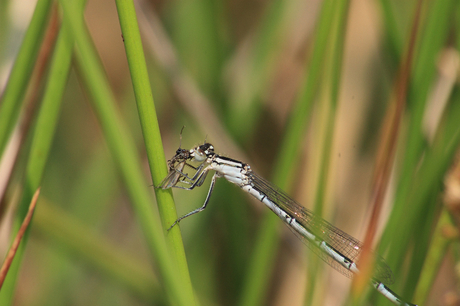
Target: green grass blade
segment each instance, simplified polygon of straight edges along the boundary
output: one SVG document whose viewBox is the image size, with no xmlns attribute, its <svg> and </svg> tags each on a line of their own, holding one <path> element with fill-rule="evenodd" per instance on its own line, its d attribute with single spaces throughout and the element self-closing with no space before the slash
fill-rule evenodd
<svg viewBox="0 0 460 306">
<path fill-rule="evenodd" d="M 41 181 L 58 120 L 63 93 L 67 82 L 67 77 L 70 67 L 72 53 L 71 49 L 72 44 L 69 40 L 68 30 L 64 24 L 60 32 L 50 70 L 49 78 L 35 129 L 26 172 L 26 181 L 18 211 L 15 227 L 15 232 L 19 227 L 27 212 L 28 206 L 36 189 L 40 186 Z M 10 305 L 14 292 L 14 288 L 21 263 L 25 245 L 27 244 L 28 235 L 25 235 L 16 256 L 0 295 L 0 305 Z"/>
<path fill-rule="evenodd" d="M 402 34 L 397 24 L 393 11 L 393 3 L 389 1 L 381 0 L 380 4 L 382 8 L 382 17 L 384 21 L 382 24 L 385 28 L 384 32 L 386 36 L 386 40 L 388 44 L 387 48 L 389 52 L 388 57 L 395 67 L 397 66 L 403 52 L 402 38 Z"/>
<path fill-rule="evenodd" d="M 433 240 L 424 264 L 422 268 L 423 272 L 414 295 L 414 302 L 416 302 L 420 305 L 426 305 L 428 296 L 437 276 L 442 263 L 444 261 L 447 250 L 451 242 L 454 240 L 453 237 L 446 237 L 444 232 L 447 227 L 452 227 L 449 214 L 446 210 L 443 210 L 440 217 L 436 228 L 433 235 Z"/>
<path fill-rule="evenodd" d="M 121 29 L 123 34 L 125 47 L 138 109 L 139 116 L 151 172 L 153 185 L 158 186 L 167 174 L 165 159 L 160 132 L 153 99 L 139 30 L 136 17 L 134 5 L 131 0 L 116 0 Z M 181 278 L 183 282 L 182 290 L 190 305 L 194 305 L 195 299 L 191 282 L 179 227 L 177 226 L 168 232 L 167 239 L 175 256 L 175 261 Z M 175 221 L 177 217 L 171 190 L 167 190 L 155 189 L 160 214 L 164 230 L 168 229 Z"/>
<path fill-rule="evenodd" d="M 443 176 L 451 159 L 450 155 L 445 152 L 441 153 L 445 145 L 441 143 L 428 144 L 423 133 L 422 122 L 429 95 L 429 91 L 436 76 L 436 62 L 440 51 L 446 43 L 456 2 L 450 1 L 427 3 L 427 12 L 425 25 L 422 34 L 418 54 L 413 71 L 413 78 L 408 102 L 409 110 L 409 124 L 407 138 L 411 140 L 405 143 L 401 175 L 393 209 L 382 239 L 381 250 L 390 246 L 387 258 L 388 263 L 395 273 L 397 283 L 393 289 L 397 288 L 404 280 L 401 268 L 409 252 L 414 248 L 411 260 L 411 265 L 402 295 L 409 298 L 414 292 L 424 259 L 427 253 L 427 243 L 430 239 L 431 231 L 437 220 L 437 216 L 434 212 L 435 204 Z M 448 141 L 456 143 L 455 133 L 443 135 L 438 131 L 437 138 L 448 137 Z M 394 234 L 397 229 L 398 235 Z"/>
<path fill-rule="evenodd" d="M 109 147 L 120 170 L 124 181 L 150 250 L 155 258 L 169 298 L 179 305 L 188 305 L 189 301 L 182 288 L 182 282 L 169 254 L 158 214 L 153 208 L 150 191 L 142 173 L 140 162 L 135 151 L 135 146 L 129 135 L 124 123 L 115 107 L 115 101 L 100 61 L 94 48 L 84 23 L 82 14 L 75 14 L 74 2 L 64 0 L 60 2 L 63 8 L 65 18 L 69 20 L 76 43 L 76 58 L 81 71 L 82 79 L 89 94 Z"/>
<path fill-rule="evenodd" d="M 409 99 L 408 104 L 410 108 L 409 128 L 407 138 L 411 140 L 406 143 L 405 151 L 403 159 L 401 176 L 393 210 L 387 225 L 387 229 L 382 237 L 382 248 L 386 248 L 390 243 L 394 246 L 391 253 L 392 254 L 388 259 L 390 266 L 398 272 L 405 257 L 401 255 L 406 253 L 409 247 L 408 239 L 415 228 L 415 223 L 417 219 L 417 214 L 410 211 L 421 210 L 411 205 L 407 202 L 410 193 L 413 188 L 414 176 L 420 176 L 416 174 L 420 159 L 424 154 L 426 147 L 425 139 L 422 133 L 422 121 L 429 89 L 435 73 L 435 64 L 438 53 L 446 41 L 448 30 L 447 16 L 451 13 L 453 2 L 446 1 L 433 3 L 428 15 L 425 30 L 421 39 L 419 54 L 415 63 L 413 71 L 414 75 L 411 88 L 413 89 L 409 95 Z M 400 228 L 402 223 L 409 225 L 408 231 L 394 237 L 392 233 L 394 229 L 398 228 L 398 233 L 401 233 Z"/>
<path fill-rule="evenodd" d="M 34 13 L 26 33 L 14 65 L 10 75 L 9 80 L 0 103 L 0 156 L 1 156 L 13 128 L 16 123 L 27 87 L 39 50 L 41 43 L 47 24 L 47 18 L 50 13 L 51 5 L 53 1 L 49 0 L 38 0 Z"/>
<path fill-rule="evenodd" d="M 319 107 L 322 113 L 326 113 L 323 125 L 325 125 L 323 135 L 319 136 L 319 147 L 320 165 L 319 172 L 317 176 L 317 185 L 314 202 L 314 212 L 319 216 L 323 216 L 330 179 L 330 171 L 332 152 L 334 141 L 334 133 L 337 121 L 336 117 L 338 109 L 338 101 L 344 50 L 344 42 L 346 35 L 345 31 L 347 22 L 348 10 L 349 1 L 337 1 L 331 6 L 336 7 L 332 19 L 333 25 L 331 32 L 325 59 L 323 63 L 324 73 L 321 87 L 321 91 L 319 100 L 324 103 Z M 320 259 L 315 256 L 309 258 L 310 268 L 309 270 L 307 292 L 305 299 L 305 305 L 311 305 L 313 301 L 316 283 L 321 268 Z"/>
</svg>

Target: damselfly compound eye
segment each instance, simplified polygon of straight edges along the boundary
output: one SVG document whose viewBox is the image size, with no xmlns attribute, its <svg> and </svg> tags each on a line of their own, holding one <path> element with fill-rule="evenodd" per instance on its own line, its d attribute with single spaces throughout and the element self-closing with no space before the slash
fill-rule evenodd
<svg viewBox="0 0 460 306">
<path fill-rule="evenodd" d="M 200 162 L 204 161 L 207 157 L 204 151 L 199 146 L 197 147 L 196 147 L 189 152 L 192 154 L 190 154 L 194 159 L 196 161 Z"/>
</svg>

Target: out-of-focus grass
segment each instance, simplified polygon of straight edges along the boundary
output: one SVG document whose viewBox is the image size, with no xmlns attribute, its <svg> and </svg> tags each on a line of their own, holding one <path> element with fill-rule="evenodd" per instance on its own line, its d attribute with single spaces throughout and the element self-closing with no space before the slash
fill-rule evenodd
<svg viewBox="0 0 460 306">
<path fill-rule="evenodd" d="M 304 255 L 293 236 L 272 213 L 254 203 L 236 187 L 219 180 L 207 210 L 182 222 L 183 247 L 178 226 L 170 233 L 163 231 L 175 216 L 170 192 L 158 191 L 160 205 L 161 228 L 153 198 L 149 194 L 148 161 L 155 186 L 166 172 L 163 155 L 172 156 L 179 145 L 179 130 L 185 125 L 181 147 L 187 148 L 202 142 L 209 133 L 209 143 L 227 140 L 215 148 L 219 153 L 244 152 L 251 166 L 309 208 L 316 208 L 327 220 L 360 239 L 368 224 L 367 214 L 371 209 L 371 175 L 382 133 L 384 113 L 390 112 L 399 72 L 408 44 L 416 3 L 401 6 L 395 1 L 367 3 L 327 0 L 320 3 L 288 1 L 258 2 L 216 2 L 209 1 L 135 2 L 141 9 L 155 12 L 159 22 L 146 25 L 165 36 L 145 48 L 146 62 L 137 35 L 137 26 L 130 1 L 118 1 L 119 18 L 113 3 L 89 1 L 85 20 L 104 67 L 100 64 L 73 1 L 64 1 L 62 31 L 70 22 L 69 43 L 76 50 L 64 52 L 63 56 L 74 54 L 71 72 L 66 72 L 59 56 L 60 37 L 50 62 L 49 75 L 39 83 L 45 94 L 32 116 L 33 123 L 21 148 L 2 203 L 6 209 L 1 220 L 6 234 L 11 219 L 21 223 L 21 206 L 13 195 L 20 192 L 23 204 L 34 186 L 42 186 L 43 209 L 38 201 L 36 220 L 24 245 L 23 259 L 17 262 L 18 278 L 0 292 L 4 305 L 13 297 L 17 305 L 81 304 L 104 305 L 192 303 L 192 298 L 204 305 L 302 305 L 349 305 L 349 280 L 327 267 L 305 277 L 318 262 Z M 433 282 L 438 271 L 429 270 L 425 276 L 423 266 L 428 253 L 437 268 L 450 249 L 431 242 L 442 209 L 442 182 L 460 142 L 458 97 L 457 69 L 449 79 L 442 73 L 446 55 L 458 60 L 458 52 L 444 52 L 447 47 L 458 48 L 458 1 L 422 2 L 422 13 L 403 118 L 395 140 L 398 146 L 386 205 L 378 221 L 383 233 L 378 249 L 394 271 L 396 282 L 391 288 L 412 302 L 426 305 L 439 303 L 423 292 L 456 286 L 454 278 L 442 287 Z M 2 62 L 15 61 L 7 84 L 3 84 L 0 117 L 0 144 L 2 151 L 18 120 L 23 120 L 29 97 L 25 92 L 47 21 L 50 2 L 39 0 L 39 9 L 17 57 L 9 57 L 0 52 Z M 202 205 L 206 192 L 205 187 L 192 191 L 174 191 L 180 215 Z M 18 18 L 13 15 L 0 26 L 3 44 L 11 43 Z M 360 300 L 364 304 L 390 305 L 388 301 L 369 289 Z M 425 122 L 437 115 L 431 104 L 441 107 L 439 123 L 427 128 Z M 434 292 L 433 297 L 446 295 L 448 291 Z M 5 234 L 2 251 L 10 244 Z M 2 153 L 2 161 L 15 162 Z M 13 10 L 12 3 L 1 6 Z M 165 152 L 160 144 L 160 129 Z M 49 109 L 50 98 L 55 106 Z"/>
</svg>

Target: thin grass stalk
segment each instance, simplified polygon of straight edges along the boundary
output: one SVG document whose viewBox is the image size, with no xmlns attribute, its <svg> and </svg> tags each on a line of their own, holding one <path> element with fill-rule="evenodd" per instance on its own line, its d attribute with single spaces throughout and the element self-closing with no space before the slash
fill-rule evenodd
<svg viewBox="0 0 460 306">
<path fill-rule="evenodd" d="M 379 221 L 394 164 L 401 127 L 401 122 L 406 106 L 408 86 L 415 55 L 416 45 L 420 30 L 422 7 L 422 3 L 418 2 L 414 10 L 414 15 L 409 36 L 407 50 L 401 63 L 394 87 L 394 93 L 389 98 L 393 100 L 389 105 L 378 151 L 377 158 L 372 185 L 372 210 L 370 220 L 364 241 L 363 251 L 360 258 L 361 268 L 361 275 L 354 283 L 354 288 L 355 292 L 357 288 L 357 283 L 360 283 L 362 292 L 364 284 L 372 275 L 374 263 L 371 252 L 371 247 L 377 231 L 377 225 Z"/>
<path fill-rule="evenodd" d="M 48 81 L 43 98 L 43 100 L 35 128 L 29 156 L 27 163 L 25 185 L 20 203 L 18 208 L 17 219 L 14 226 L 14 232 L 18 231 L 21 222 L 27 213 L 28 207 L 35 191 L 39 188 L 58 119 L 63 92 L 68 78 L 62 77 L 67 75 L 70 68 L 71 56 L 71 46 L 65 28 L 60 33 L 52 61 Z M 24 249 L 28 240 L 28 231 L 27 231 L 17 252 L 11 268 L 6 279 L 5 287 L 0 294 L 0 305 L 10 305 L 15 291 L 14 289 L 24 253 Z"/>
<path fill-rule="evenodd" d="M 321 140 L 322 146 L 319 153 L 320 159 L 320 164 L 317 187 L 315 193 L 315 197 L 313 205 L 315 213 L 319 216 L 323 216 L 330 180 L 330 169 L 334 138 L 338 102 L 344 50 L 344 43 L 346 35 L 347 27 L 349 1 L 337 1 L 332 6 L 337 7 L 332 18 L 333 24 L 331 31 L 324 63 L 324 74 L 322 78 L 322 92 L 323 98 L 319 100 L 325 104 L 320 108 L 326 108 L 325 131 Z M 305 305 L 311 305 L 313 301 L 315 289 L 317 284 L 316 280 L 321 270 L 320 259 L 314 255 L 309 258 L 309 270 L 308 281 L 305 300 Z"/>
<path fill-rule="evenodd" d="M 11 180 L 17 168 L 22 163 L 18 163 L 20 152 L 28 134 L 30 128 L 34 121 L 35 115 L 41 96 L 41 91 L 43 78 L 45 77 L 58 33 L 58 26 L 59 22 L 57 6 L 53 6 L 53 8 L 48 25 L 32 74 L 33 76 L 27 86 L 27 92 L 22 103 L 20 121 L 16 124 L 14 133 L 9 140 L 4 153 L 5 159 L 1 162 L 9 165 L 2 169 L 2 186 L 0 186 L 0 203 L 3 203 L 6 194 L 13 180 Z M 23 213 L 28 209 L 25 206 L 29 204 L 24 202 Z"/>
<path fill-rule="evenodd" d="M 401 31 L 401 27 L 399 27 L 394 14 L 393 4 L 389 1 L 384 0 L 380 0 L 381 9 L 383 22 L 382 23 L 385 29 L 383 32 L 386 37 L 385 41 L 386 43 L 386 50 L 388 50 L 388 62 L 392 65 L 393 69 L 391 70 L 396 71 L 400 60 L 403 53 L 403 40 Z"/>
<path fill-rule="evenodd" d="M 433 238 L 433 227 L 438 224 L 441 206 L 431 204 L 439 202 L 439 196 L 441 188 L 440 184 L 435 184 L 428 195 L 423 201 L 432 205 L 424 205 L 424 210 L 422 213 L 425 217 L 425 224 L 420 225 L 417 234 L 412 237 L 411 238 L 414 244 L 412 251 L 413 254 L 417 254 L 417 256 L 412 256 L 412 260 L 406 264 L 406 274 L 401 287 L 398 291 L 404 296 L 413 297 L 420 278 L 426 257 L 428 255 Z M 425 305 L 417 300 L 412 298 L 413 301 L 419 305 Z"/>
<path fill-rule="evenodd" d="M 460 128 L 458 125 L 458 119 L 460 115 L 460 96 L 458 86 L 452 97 L 452 102 L 449 108 L 445 112 L 445 116 L 441 127 L 438 132 L 432 145 L 425 155 L 424 162 L 420 165 L 420 169 L 414 183 L 413 191 L 410 195 L 408 201 L 416 207 L 422 206 L 425 211 L 440 210 L 439 206 L 432 203 L 439 198 L 439 193 L 443 179 L 460 144 Z M 416 211 L 419 216 L 418 221 L 415 226 L 420 229 L 417 233 L 422 245 L 431 240 L 432 229 L 439 219 L 439 212 L 423 215 Z M 414 253 L 410 269 L 408 273 L 409 277 L 406 283 L 405 291 L 409 294 L 413 294 L 415 287 L 415 281 L 423 271 L 422 268 L 423 262 L 428 251 L 425 248 L 424 252 Z M 415 249 L 419 246 L 415 244 Z"/>
<path fill-rule="evenodd" d="M 6 1 L 1 1 L 0 4 L 0 46 L 4 46 L 8 38 L 7 32 L 8 28 L 9 7 L 11 3 L 12 2 Z M 4 62 L 6 50 L 8 48 L 1 48 L 0 51 L 0 62 Z"/>
<path fill-rule="evenodd" d="M 342 62 L 344 50 L 344 39 L 346 35 L 346 24 L 348 13 L 348 7 L 349 1 L 338 1 L 337 6 L 336 15 L 332 18 L 334 22 L 330 37 L 328 52 L 325 53 L 327 57 L 324 63 L 324 71 L 322 91 L 324 98 L 320 100 L 325 103 L 327 108 L 326 129 L 324 136 L 323 146 L 320 153 L 321 157 L 317 192 L 314 202 L 314 210 L 317 215 L 322 216 L 327 192 L 327 184 L 329 180 L 329 173 L 334 137 L 339 91 L 342 67 Z"/>
<path fill-rule="evenodd" d="M 40 193 L 40 188 L 38 188 L 33 197 L 26 215 L 16 235 L 4 261 L 0 270 L 0 290 L 2 289 L 4 282 L 12 262 L 16 255 L 20 243 L 30 225 L 36 205 L 37 200 Z"/>
<path fill-rule="evenodd" d="M 433 234 L 433 240 L 424 264 L 422 268 L 423 272 L 417 286 L 414 296 L 414 300 L 418 302 L 421 305 L 425 305 L 432 287 L 436 278 L 449 246 L 457 237 L 458 233 L 454 227 L 453 229 L 448 211 L 444 210 L 442 212 L 436 228 Z M 446 230 L 448 228 L 452 228 L 449 232 L 453 232 L 452 236 L 445 236 Z"/>
<path fill-rule="evenodd" d="M 437 128 L 433 143 L 427 151 L 420 166 L 419 174 L 415 180 L 414 184 L 420 191 L 412 191 L 408 201 L 417 203 L 419 202 L 423 203 L 423 210 L 421 214 L 424 218 L 419 220 L 416 226 L 419 229 L 412 239 L 415 241 L 413 253 L 418 255 L 412 258 L 407 276 L 406 286 L 405 291 L 412 295 L 415 289 L 412 284 L 415 284 L 423 271 L 423 267 L 425 258 L 428 254 L 431 243 L 432 237 L 433 228 L 438 221 L 440 215 L 439 211 L 444 209 L 439 205 L 433 205 L 439 203 L 439 195 L 442 189 L 442 182 L 446 180 L 445 175 L 458 149 L 460 130 L 456 121 L 460 115 L 459 98 L 459 88 L 456 86 L 451 97 L 451 104 L 444 111 L 444 115 Z"/>
<path fill-rule="evenodd" d="M 421 161 L 417 164 L 417 168 L 409 185 L 405 187 L 409 190 L 404 200 L 398 199 L 406 210 L 401 213 L 405 215 L 400 217 L 399 221 L 404 223 L 397 223 L 398 235 L 394 235 L 392 250 L 389 256 L 395 257 L 397 268 L 405 258 L 404 253 L 408 247 L 413 247 L 412 258 L 408 261 L 411 263 L 404 291 L 405 296 L 409 296 L 413 294 L 418 276 L 421 272 L 423 261 L 426 253 L 427 243 L 430 239 L 431 235 L 431 229 L 437 221 L 437 213 L 435 213 L 439 208 L 436 204 L 442 180 L 458 144 L 458 124 L 454 125 L 460 115 L 458 106 L 458 87 L 452 96 L 450 105 L 445 111 L 441 124 L 434 141 L 429 147 L 422 152 Z M 437 31 L 446 31 L 448 27 L 439 27 Z M 437 53 L 433 53 L 432 63 Z M 409 244 L 410 239 L 414 241 L 413 245 Z M 399 256 L 393 254 L 398 252 Z M 445 36 L 439 33 L 438 36 Z M 391 219 L 390 219 L 390 221 L 399 222 Z M 426 250 L 421 250 L 424 246 Z M 435 15 L 439 15 L 438 11 Z M 400 271 L 399 267 L 396 271 Z M 420 303 L 420 301 L 414 301 Z"/>
<path fill-rule="evenodd" d="M 422 120 L 428 95 L 428 90 L 431 86 L 435 73 L 435 63 L 438 54 L 446 40 L 449 27 L 450 14 L 453 9 L 453 2 L 446 1 L 442 3 L 425 3 L 426 19 L 413 72 L 413 79 L 411 85 L 411 90 L 408 97 L 409 115 L 409 126 L 408 133 L 405 137 L 410 140 L 404 143 L 403 157 L 401 163 L 402 167 L 392 212 L 381 240 L 380 250 L 390 247 L 388 251 L 387 261 L 395 273 L 397 282 L 396 287 L 404 281 L 401 271 L 403 262 L 407 260 L 405 255 L 413 248 L 411 270 L 418 266 L 420 270 L 425 252 L 421 252 L 418 248 L 428 240 L 429 236 L 420 237 L 421 234 L 429 235 L 429 231 L 420 230 L 426 227 L 432 227 L 435 220 L 426 205 L 435 205 L 427 199 L 435 199 L 435 195 L 430 193 L 437 193 L 439 189 L 433 190 L 433 185 L 427 185 L 423 193 L 425 197 L 422 201 L 414 199 L 413 193 L 422 189 L 421 182 L 423 164 L 435 162 L 427 158 L 427 145 L 425 137 L 422 133 Z M 414 276 L 406 282 L 404 290 L 401 294 L 407 298 L 411 296 L 416 285 Z M 437 186 L 433 179 L 442 179 L 438 174 L 431 178 L 423 176 Z M 416 275 L 413 269 L 408 275 Z M 398 229 L 398 234 L 394 235 L 394 229 Z"/>
<path fill-rule="evenodd" d="M 89 94 L 109 147 L 119 168 L 144 234 L 150 251 L 157 263 L 168 297 L 172 303 L 180 305 L 188 305 L 189 301 L 182 287 L 182 282 L 169 254 L 158 214 L 152 207 L 152 201 L 149 190 L 141 169 L 141 163 L 134 149 L 135 145 L 129 136 L 128 131 L 115 106 L 115 101 L 103 69 L 85 26 L 82 13 L 76 14 L 75 2 L 64 0 L 60 2 L 63 8 L 65 18 L 69 20 L 76 43 L 76 57 L 81 73 L 82 79 Z"/>
<path fill-rule="evenodd" d="M 116 0 L 120 25 L 122 30 L 128 63 L 130 70 L 132 82 L 137 104 L 138 112 L 149 162 L 153 185 L 159 186 L 163 178 L 167 177 L 167 169 L 155 107 L 154 103 L 141 40 L 134 5 L 131 0 Z M 175 257 L 175 263 L 180 274 L 180 278 L 183 282 L 182 287 L 183 293 L 188 301 L 189 305 L 195 305 L 195 299 L 189 273 L 179 225 L 167 232 L 167 239 Z M 171 189 L 163 190 L 159 188 L 155 188 L 155 192 L 163 227 L 165 231 L 174 223 L 177 218 L 177 213 L 175 207 Z"/>
<path fill-rule="evenodd" d="M 413 72 L 413 79 L 408 103 L 410 111 L 408 134 L 406 136 L 410 141 L 405 143 L 401 174 L 397 192 L 395 197 L 393 210 L 382 238 L 381 249 L 387 248 L 391 244 L 388 258 L 388 262 L 395 271 L 400 271 L 404 258 L 403 254 L 407 253 L 410 247 L 409 238 L 416 233 L 416 225 L 423 216 L 416 213 L 422 211 L 422 207 L 417 207 L 415 203 L 409 201 L 411 190 L 420 188 L 414 184 L 416 178 L 420 175 L 416 169 L 420 167 L 419 160 L 425 155 L 423 151 L 426 147 L 425 137 L 422 133 L 422 120 L 428 94 L 427 89 L 431 87 L 435 71 L 434 65 L 438 54 L 447 37 L 449 25 L 447 21 L 452 7 L 452 2 L 445 1 L 441 4 L 440 2 L 433 3 L 428 11 L 427 20 L 422 36 L 417 58 Z M 395 236 L 391 233 L 397 228 L 399 234 Z M 423 205 L 420 201 L 417 205 Z"/>
<path fill-rule="evenodd" d="M 406 146 L 402 164 L 401 181 L 395 199 L 395 206 L 388 224 L 391 228 L 401 221 L 397 216 L 406 216 L 402 212 L 407 195 L 409 191 L 410 182 L 413 178 L 419 159 L 423 154 L 422 150 L 425 142 L 422 132 L 422 120 L 429 89 L 431 85 L 435 72 L 435 61 L 442 46 L 446 41 L 449 25 L 447 16 L 453 12 L 452 1 L 435 2 L 428 12 L 426 23 L 413 73 L 413 79 L 408 104 L 410 108 L 409 128 L 407 138 L 412 140 Z M 388 247 L 390 237 L 385 233 L 382 239 L 382 247 Z"/>
<path fill-rule="evenodd" d="M 2 156 L 4 149 L 13 128 L 16 124 L 23 100 L 38 54 L 47 24 L 53 1 L 49 0 L 38 0 L 35 10 L 28 28 L 26 32 L 17 57 L 10 74 L 8 82 L 0 102 L 0 156 Z"/>
</svg>

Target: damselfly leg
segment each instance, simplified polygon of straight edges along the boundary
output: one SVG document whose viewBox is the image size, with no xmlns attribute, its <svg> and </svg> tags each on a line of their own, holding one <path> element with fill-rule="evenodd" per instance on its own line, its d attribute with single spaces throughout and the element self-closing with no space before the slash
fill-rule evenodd
<svg viewBox="0 0 460 306">
<path fill-rule="evenodd" d="M 189 216 L 193 215 L 202 211 L 206 208 L 213 190 L 215 185 L 216 180 L 219 176 L 220 177 L 218 173 L 215 173 L 212 178 L 211 181 L 210 187 L 206 198 L 204 204 L 200 207 L 178 218 L 168 229 L 168 231 L 171 229 L 182 220 Z M 201 178 L 196 181 L 189 190 L 194 189 L 192 188 L 198 187 L 202 185 L 207 174 L 207 170 L 206 172 L 202 174 Z M 179 187 L 179 188 L 186 189 L 186 188 Z M 197 183 L 199 182 L 200 184 Z"/>
</svg>

